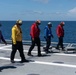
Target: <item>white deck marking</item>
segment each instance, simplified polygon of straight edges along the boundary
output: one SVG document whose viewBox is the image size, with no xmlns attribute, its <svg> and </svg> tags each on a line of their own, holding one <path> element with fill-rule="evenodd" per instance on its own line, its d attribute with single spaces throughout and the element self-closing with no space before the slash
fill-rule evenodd
<svg viewBox="0 0 76 75">
<path fill-rule="evenodd" d="M 4 45 L 6 46 L 1 46 L 0 49 L 4 49 L 8 47 L 11 47 L 13 45 Z"/>
<path fill-rule="evenodd" d="M 53 55 L 58 55 L 62 56 L 60 55 L 65 56 L 71 56 L 76 57 L 76 54 L 70 54 L 58 53 L 53 53 Z M 8 49 L 2 48 L 2 52 L 3 50 L 6 51 L 4 50 L 8 51 L 11 51 L 13 49 Z M 36 53 L 38 52 L 33 50 L 32 53 Z M 24 50 L 24 52 L 28 52 L 28 50 Z M 40 52 L 43 54 L 45 54 L 45 52 Z M 51 53 L 50 52 L 50 54 L 51 54 Z"/>
<path fill-rule="evenodd" d="M 2 48 L 2 52 L 3 50 L 6 51 L 4 50 L 8 51 L 11 51 L 13 49 L 8 49 Z M 32 51 L 32 53 L 37 53 L 37 51 Z M 28 50 L 24 50 L 24 52 L 28 52 Z M 42 52 L 40 53 L 44 53 L 46 52 Z"/>
<path fill-rule="evenodd" d="M 49 62 L 45 62 L 39 61 L 35 61 L 33 62 L 29 62 L 32 63 L 45 65 L 55 66 L 66 67 L 72 68 L 76 68 L 76 65 L 66 64 L 61 64 Z M 5 60 L 10 60 L 10 58 L 0 57 L 0 59 Z M 15 59 L 15 61 L 20 61 L 20 59 Z"/>
<path fill-rule="evenodd" d="M 57 66 L 66 67 L 72 68 L 76 68 L 76 65 L 66 64 L 61 64 L 49 62 L 45 62 L 39 61 L 34 61 L 36 62 L 32 62 L 34 63 L 47 65 Z"/>
<path fill-rule="evenodd" d="M 54 53 L 52 54 L 56 55 L 69 56 L 74 56 L 75 58 L 76 54 L 70 54 L 58 53 Z M 6 47 L 11 47 L 13 45 L 8 45 L 0 47 L 1 50 L 2 48 L 2 52 L 4 50 L 11 51 L 13 49 L 9 49 Z M 37 49 L 35 52 L 33 49 L 32 53 L 37 53 Z M 25 49 L 24 52 L 28 52 L 29 51 Z M 41 53 L 45 54 L 46 53 L 42 51 Z"/>
<path fill-rule="evenodd" d="M 68 54 L 60 53 L 56 53 L 53 55 L 57 55 L 68 56 L 76 56 L 76 54 Z"/>
</svg>

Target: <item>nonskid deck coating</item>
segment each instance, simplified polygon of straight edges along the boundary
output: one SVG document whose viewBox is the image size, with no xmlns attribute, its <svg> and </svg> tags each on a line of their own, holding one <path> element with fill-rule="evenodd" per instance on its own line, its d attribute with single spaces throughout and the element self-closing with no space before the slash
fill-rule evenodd
<svg viewBox="0 0 76 75">
<path fill-rule="evenodd" d="M 24 75 L 76 75 L 76 54 L 74 54 L 71 52 L 67 54 L 63 52 L 61 53 L 57 50 L 53 49 L 54 53 L 51 53 L 47 54 L 44 52 L 42 46 L 41 48 L 42 54 L 45 56 L 41 57 L 37 57 L 37 48 L 35 47 L 33 51 L 32 50 L 32 54 L 35 56 L 33 57 L 31 57 L 27 56 L 27 52 L 28 52 L 30 46 L 26 45 L 22 46 L 24 47 L 24 51 L 26 59 L 31 60 L 29 63 L 21 63 L 17 62 L 20 61 L 20 57 L 18 51 L 16 54 L 15 59 L 16 63 L 12 64 L 10 61 L 11 48 L 11 44 L 6 45 L 2 44 L 0 44 L 0 72 L 1 70 L 0 75 L 14 75 L 12 74 L 17 75 L 15 74 Z"/>
</svg>

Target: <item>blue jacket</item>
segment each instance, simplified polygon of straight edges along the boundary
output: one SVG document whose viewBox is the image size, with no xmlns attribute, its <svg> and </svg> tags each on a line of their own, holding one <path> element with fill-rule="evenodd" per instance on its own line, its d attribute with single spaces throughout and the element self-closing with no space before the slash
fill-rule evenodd
<svg viewBox="0 0 76 75">
<path fill-rule="evenodd" d="M 50 35 L 50 37 L 54 36 L 52 34 L 51 28 L 47 28 L 49 27 L 47 25 L 44 30 L 44 38 L 46 38 L 47 39 Z"/>
</svg>

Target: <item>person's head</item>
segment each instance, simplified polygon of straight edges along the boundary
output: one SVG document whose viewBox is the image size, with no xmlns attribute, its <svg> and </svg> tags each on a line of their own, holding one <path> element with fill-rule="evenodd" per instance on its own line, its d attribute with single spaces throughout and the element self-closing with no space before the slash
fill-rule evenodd
<svg viewBox="0 0 76 75">
<path fill-rule="evenodd" d="M 48 22 L 48 26 L 49 28 L 52 27 L 52 23 L 50 22 Z"/>
<path fill-rule="evenodd" d="M 65 26 L 63 25 L 66 23 L 62 22 L 60 24 L 61 26 Z"/>
<path fill-rule="evenodd" d="M 16 23 L 17 25 L 21 26 L 22 24 L 22 20 L 17 20 Z"/>
<path fill-rule="evenodd" d="M 41 21 L 40 20 L 36 20 L 36 24 L 39 25 L 41 24 Z"/>
</svg>

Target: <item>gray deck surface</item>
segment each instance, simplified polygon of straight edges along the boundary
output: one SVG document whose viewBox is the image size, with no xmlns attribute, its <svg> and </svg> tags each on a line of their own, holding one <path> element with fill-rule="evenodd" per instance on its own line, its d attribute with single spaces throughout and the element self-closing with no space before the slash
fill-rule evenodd
<svg viewBox="0 0 76 75">
<path fill-rule="evenodd" d="M 42 46 L 41 49 L 43 55 L 42 57 L 38 57 L 37 54 L 37 47 L 35 46 L 34 50 L 32 52 L 33 56 L 34 55 L 33 57 L 27 56 L 27 53 L 30 46 L 26 45 L 22 46 L 24 47 L 24 52 L 26 59 L 31 60 L 29 63 L 21 63 L 17 61 L 21 61 L 20 60 L 19 52 L 16 53 L 15 58 L 16 63 L 11 63 L 10 60 L 11 48 L 11 44 L 6 45 L 2 44 L 0 44 L 0 75 L 76 75 L 76 53 L 68 52 L 69 53 L 60 52 L 57 50 L 53 48 L 53 50 L 52 48 L 53 52 L 48 54 L 46 54 L 43 50 Z"/>
</svg>

